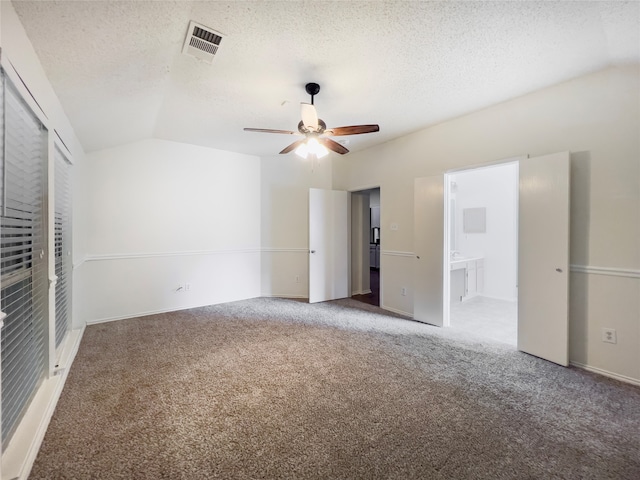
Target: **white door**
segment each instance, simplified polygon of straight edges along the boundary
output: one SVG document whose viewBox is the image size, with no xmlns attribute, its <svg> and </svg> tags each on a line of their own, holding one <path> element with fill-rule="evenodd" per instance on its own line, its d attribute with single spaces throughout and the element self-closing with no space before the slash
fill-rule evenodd
<svg viewBox="0 0 640 480">
<path fill-rule="evenodd" d="M 318 189 L 309 189 L 309 303 L 319 302 L 348 297 L 348 275 L 349 271 L 348 238 L 348 193 L 344 191 L 337 191 Z"/>
<path fill-rule="evenodd" d="M 568 365 L 568 295 L 569 265 L 569 152 L 563 152 L 519 161 L 518 302 L 518 350 L 546 359 L 564 366 Z"/>
<path fill-rule="evenodd" d="M 415 179 L 414 200 L 414 249 L 416 255 L 414 273 L 414 319 L 423 322 L 443 327 L 444 318 L 443 285 L 444 263 L 444 175 L 433 176 Z"/>
</svg>

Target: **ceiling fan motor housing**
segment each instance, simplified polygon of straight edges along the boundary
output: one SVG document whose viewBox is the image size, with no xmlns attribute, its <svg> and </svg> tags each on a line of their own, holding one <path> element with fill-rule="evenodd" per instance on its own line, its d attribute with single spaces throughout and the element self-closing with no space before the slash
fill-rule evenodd
<svg viewBox="0 0 640 480">
<path fill-rule="evenodd" d="M 315 129 L 315 133 L 320 134 L 322 134 L 326 129 L 326 124 L 322 119 L 318 119 L 318 127 L 316 131 Z M 302 121 L 300 121 L 298 125 L 298 131 L 303 134 L 309 133 L 313 130 L 310 130 L 306 127 Z"/>
</svg>

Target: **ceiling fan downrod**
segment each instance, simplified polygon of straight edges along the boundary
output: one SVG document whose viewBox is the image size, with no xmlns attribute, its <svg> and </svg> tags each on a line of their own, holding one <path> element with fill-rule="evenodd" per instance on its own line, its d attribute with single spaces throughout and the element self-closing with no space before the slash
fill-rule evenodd
<svg viewBox="0 0 640 480">
<path fill-rule="evenodd" d="M 320 90 L 320 85 L 316 83 L 308 83 L 304 86 L 306 91 L 311 97 L 311 105 L 314 105 L 314 96 L 318 94 Z"/>
</svg>

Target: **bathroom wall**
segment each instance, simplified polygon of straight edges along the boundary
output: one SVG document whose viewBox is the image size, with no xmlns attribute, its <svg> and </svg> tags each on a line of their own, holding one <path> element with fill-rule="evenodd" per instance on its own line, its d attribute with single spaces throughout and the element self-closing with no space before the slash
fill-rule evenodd
<svg viewBox="0 0 640 480">
<path fill-rule="evenodd" d="M 470 170 L 451 176 L 450 180 L 456 183 L 455 195 L 456 201 L 455 224 L 457 249 L 464 257 L 484 257 L 484 288 L 482 294 L 489 297 L 516 301 L 517 297 L 517 178 L 518 172 L 516 163 Z M 486 233 L 463 233 L 463 209 L 486 207 Z"/>
</svg>

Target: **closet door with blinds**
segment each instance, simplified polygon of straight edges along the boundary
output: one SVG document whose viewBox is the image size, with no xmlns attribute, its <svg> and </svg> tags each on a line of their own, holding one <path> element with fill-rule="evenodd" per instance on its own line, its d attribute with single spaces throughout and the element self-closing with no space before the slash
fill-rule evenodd
<svg viewBox="0 0 640 480">
<path fill-rule="evenodd" d="M 59 147 L 55 147 L 55 169 L 54 173 L 55 189 L 54 215 L 55 273 L 57 280 L 55 290 L 55 344 L 57 349 L 61 344 L 69 328 L 71 307 L 71 287 L 72 283 L 71 246 L 71 166 L 67 158 Z"/>
<path fill-rule="evenodd" d="M 3 97 L 0 102 L 2 109 L 3 129 L 1 167 L 2 174 L 0 202 L 0 255 L 1 309 L 7 314 L 1 334 L 2 418 L 1 429 L 3 448 L 13 433 L 45 375 L 45 362 L 47 350 L 47 323 L 48 319 L 46 247 L 44 192 L 46 183 L 47 131 L 23 100 L 11 82 L 3 73 L 2 84 Z"/>
</svg>

